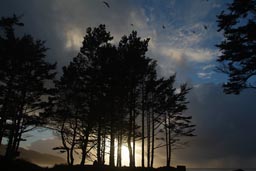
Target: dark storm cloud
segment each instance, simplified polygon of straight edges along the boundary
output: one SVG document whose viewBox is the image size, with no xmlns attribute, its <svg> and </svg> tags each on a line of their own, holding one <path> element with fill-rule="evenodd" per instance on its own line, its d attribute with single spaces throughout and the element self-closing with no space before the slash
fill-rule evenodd
<svg viewBox="0 0 256 171">
<path fill-rule="evenodd" d="M 189 163 L 190 167 L 249 167 L 255 167 L 256 157 L 255 150 L 256 152 L 256 140 L 255 123 L 256 117 L 255 113 L 256 109 L 255 102 L 256 100 L 255 91 L 249 90 L 244 91 L 241 95 L 228 95 L 224 94 L 220 85 L 210 84 L 205 84 L 203 85 L 199 85 L 194 87 L 189 96 L 190 103 L 187 113 L 193 116 L 193 120 L 197 126 L 197 130 L 196 132 L 198 136 L 193 139 L 189 147 L 184 150 L 177 151 L 173 161 L 178 163 L 180 162 Z"/>
<path fill-rule="evenodd" d="M 139 35 L 145 38 L 149 37 L 151 40 L 149 44 L 149 56 L 157 60 L 160 66 L 159 73 L 165 76 L 178 72 L 179 80 L 184 81 L 191 80 L 191 72 L 196 72 L 198 67 L 197 63 L 210 62 L 215 54 L 212 49 L 198 47 L 198 44 L 205 44 L 204 40 L 208 37 L 212 37 L 214 30 L 209 28 L 207 32 L 201 26 L 206 23 L 202 19 L 215 16 L 215 10 L 210 3 L 205 3 L 200 0 L 194 1 L 192 5 L 187 1 L 148 1 L 144 0 L 140 1 L 132 0 L 127 1 L 109 0 L 108 2 L 111 8 L 107 8 L 100 0 L 43 0 L 31 0 L 21 1 L 9 0 L 7 1 L 1 0 L 0 16 L 9 16 L 16 12 L 17 15 L 24 14 L 22 20 L 25 24 L 23 32 L 30 34 L 39 39 L 46 40 L 46 45 L 49 49 L 47 58 L 52 62 L 58 61 L 58 70 L 61 71 L 61 67 L 69 62 L 77 54 L 87 27 L 94 27 L 100 24 L 106 24 L 107 28 L 115 38 L 114 43 L 118 42 L 123 35 L 128 34 L 133 30 L 137 30 Z M 202 6 L 205 10 L 194 10 Z M 167 26 L 165 30 L 161 29 L 163 25 Z M 196 34 L 191 32 L 196 30 Z M 196 63 L 191 64 L 191 61 Z"/>
<path fill-rule="evenodd" d="M 11 16 L 14 14 L 18 15 L 23 15 L 21 20 L 25 25 L 22 30 L 22 34 L 27 33 L 25 34 L 30 34 L 36 39 L 40 39 L 46 41 L 46 47 L 49 48 L 47 57 L 49 61 L 54 62 L 58 61 L 58 65 L 61 66 L 66 63 L 69 59 L 71 55 L 69 51 L 66 51 L 63 45 L 64 42 L 61 36 L 63 26 L 59 23 L 61 18 L 58 12 L 54 8 L 54 1 L 48 1 L 50 0 L 42 1 L 32 1 L 34 0 L 18 1 L 11 0 L 7 1 L 1 2 L 0 16 Z"/>
<path fill-rule="evenodd" d="M 46 40 L 46 46 L 51 49 L 48 52 L 48 59 L 51 61 L 57 61 L 59 68 L 68 63 L 77 53 L 81 45 L 81 43 L 87 27 L 94 27 L 100 24 L 106 24 L 108 30 L 118 39 L 125 34 L 129 34 L 134 29 L 143 29 L 146 22 L 146 19 L 140 7 L 133 6 L 133 1 L 125 1 L 121 3 L 117 1 L 109 1 L 110 8 L 108 8 L 99 0 L 76 0 L 72 1 L 66 0 L 42 0 L 44 1 L 34 0 L 19 1 L 11 0 L 7 1 L 1 0 L 0 16 L 10 16 L 14 14 L 23 15 L 22 21 L 25 23 L 24 32 L 33 35 L 36 39 Z M 130 27 L 132 23 L 135 27 Z"/>
</svg>

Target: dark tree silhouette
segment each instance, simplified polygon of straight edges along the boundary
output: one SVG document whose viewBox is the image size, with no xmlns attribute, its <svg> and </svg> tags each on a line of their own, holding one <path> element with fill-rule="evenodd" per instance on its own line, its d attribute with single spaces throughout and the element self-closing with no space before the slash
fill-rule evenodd
<svg viewBox="0 0 256 171">
<path fill-rule="evenodd" d="M 55 107 L 52 108 L 53 112 L 58 115 L 52 118 L 55 124 L 57 120 L 58 133 L 59 131 L 61 134 L 63 146 L 56 149 L 65 149 L 67 153 L 67 159 L 69 164 L 73 164 L 72 156 L 76 147 L 82 150 L 80 165 L 84 165 L 86 158 L 89 154 L 90 150 L 96 145 L 95 140 L 97 143 L 97 155 L 98 163 L 102 163 L 102 156 L 101 147 L 102 143 L 101 138 L 105 126 L 108 126 L 108 117 L 105 117 L 106 114 L 113 114 L 104 107 L 108 107 L 109 102 L 107 101 L 110 96 L 108 93 L 108 79 L 110 79 L 109 75 L 104 75 L 110 71 L 106 70 L 109 61 L 108 57 L 112 57 L 111 52 L 115 53 L 115 49 L 107 42 L 113 39 L 108 32 L 106 32 L 104 24 L 94 29 L 88 28 L 80 52 L 67 67 L 63 67 L 63 75 L 60 81 L 56 85 L 57 91 L 56 98 L 52 100 L 55 101 Z M 58 118 L 61 118 L 63 122 L 59 122 Z M 94 134 L 96 134 L 98 138 L 95 138 Z M 105 54 L 106 58 L 104 58 L 103 54 Z"/>
<path fill-rule="evenodd" d="M 88 27 L 86 35 L 84 38 L 83 45 L 80 51 L 81 58 L 86 61 L 84 77 L 86 82 L 86 90 L 88 93 L 87 97 L 88 99 L 88 107 L 90 115 L 91 116 L 89 120 L 94 120 L 98 121 L 94 124 L 98 125 L 97 129 L 98 139 L 97 141 L 98 145 L 97 155 L 98 163 L 103 163 L 102 154 L 100 149 L 102 141 L 101 136 L 104 126 L 108 126 L 108 119 L 107 115 L 112 114 L 111 112 L 107 113 L 108 111 L 103 107 L 110 107 L 103 102 L 108 102 L 107 96 L 107 92 L 108 84 L 107 82 L 109 77 L 104 75 L 104 71 L 109 60 L 108 59 L 113 56 L 110 54 L 115 52 L 115 48 L 112 48 L 109 42 L 114 38 L 110 34 L 110 33 L 105 30 L 105 25 L 100 25 L 99 27 L 92 29 Z M 85 157 L 86 153 L 82 157 L 81 165 L 85 162 Z M 86 151 L 86 147 L 84 145 L 83 151 Z M 109 55 L 102 55 L 106 53 Z"/>
<path fill-rule="evenodd" d="M 168 79 L 161 78 L 157 79 L 154 69 L 145 85 L 143 102 L 144 107 L 143 108 L 142 113 L 146 114 L 147 122 L 146 126 L 147 134 L 147 167 L 154 167 L 154 156 L 155 150 L 159 148 L 166 147 L 167 165 L 170 168 L 171 151 L 176 147 L 180 148 L 186 143 L 181 141 L 182 137 L 194 136 L 193 134 L 195 125 L 190 124 L 191 117 L 183 116 L 183 112 L 187 109 L 187 101 L 185 96 L 190 90 L 185 84 L 180 86 L 178 89 L 174 87 L 175 75 L 172 76 Z M 164 133 L 169 135 L 164 137 Z M 175 125 L 175 127 L 168 126 L 170 125 Z M 181 92 L 176 92 L 179 90 Z M 143 133 L 142 138 L 143 140 Z"/>
<path fill-rule="evenodd" d="M 148 124 L 150 123 L 146 122 L 147 124 L 145 125 L 145 118 L 146 116 L 147 120 L 148 121 L 148 110 L 150 105 L 149 98 L 149 94 L 151 85 L 154 79 L 156 79 L 156 65 L 157 65 L 156 61 L 154 61 L 152 60 L 149 64 L 147 68 L 146 73 L 143 78 L 141 84 L 140 92 L 141 96 L 141 107 L 140 105 L 141 111 L 141 138 L 142 142 L 141 151 L 141 166 L 144 167 L 145 167 L 145 138 L 147 137 L 145 133 L 146 129 L 145 130 L 146 125 L 147 127 L 149 126 Z M 151 134 L 150 133 L 149 129 L 147 129 L 147 135 Z M 148 144 L 148 148 L 150 148 L 149 142 Z M 148 157 L 148 162 L 149 160 L 149 155 Z M 148 137 L 150 137 L 149 135 Z M 148 165 L 149 167 L 149 164 Z"/>
<path fill-rule="evenodd" d="M 127 93 L 127 105 L 128 115 L 129 130 L 127 139 L 127 143 L 129 151 L 130 166 L 133 167 L 135 166 L 135 151 L 136 145 L 135 143 L 137 135 L 136 131 L 138 127 L 136 123 L 136 119 L 139 114 L 138 110 L 139 94 L 139 88 L 142 81 L 145 75 L 151 59 L 147 58 L 145 54 L 147 50 L 148 44 L 149 39 L 143 40 L 137 36 L 137 32 L 133 31 L 128 37 L 124 36 L 121 40 L 119 44 L 118 50 L 120 54 L 123 58 L 125 66 L 124 65 L 125 76 L 124 78 L 126 83 Z"/>
<path fill-rule="evenodd" d="M 223 31 L 224 37 L 225 39 L 219 44 L 217 46 L 222 53 L 218 58 L 217 61 L 223 64 L 217 68 L 222 72 L 225 73 L 229 76 L 229 80 L 224 86 L 224 91 L 229 94 L 230 93 L 239 94 L 243 89 L 250 88 L 256 89 L 255 79 L 256 71 L 256 36 L 255 32 L 256 28 L 256 0 L 234 0 L 230 5 L 229 3 L 226 11 L 222 11 L 220 15 L 217 16 L 218 20 L 217 19 L 219 30 L 217 31 Z"/>
<path fill-rule="evenodd" d="M 0 26 L 3 32 L 0 37 L 0 42 L 1 46 L 0 51 L 0 61 L 1 65 L 0 74 L 0 83 L 1 89 L 0 98 L 1 105 L 0 103 L 1 121 L 0 125 L 1 133 L 1 140 L 5 132 L 8 139 L 8 142 L 5 156 L 8 158 L 15 158 L 18 154 L 18 150 L 21 140 L 24 140 L 21 135 L 25 132 L 29 131 L 39 124 L 42 124 L 41 115 L 40 115 L 44 110 L 48 101 L 48 97 L 52 94 L 50 86 L 50 81 L 54 79 L 55 73 L 54 71 L 56 64 L 51 64 L 45 61 L 45 53 L 48 49 L 44 47 L 44 42 L 40 40 L 34 40 L 32 36 L 26 35 L 19 37 L 15 36 L 14 27 L 17 26 L 23 26 L 23 23 L 19 23 L 19 17 L 15 16 L 7 18 L 2 17 L 0 21 Z"/>
<path fill-rule="evenodd" d="M 166 101 L 172 92 L 169 87 L 173 88 L 174 78 L 170 85 L 169 81 L 162 78 L 158 79 L 156 70 L 157 62 L 145 56 L 147 51 L 149 39 L 142 40 L 134 30 L 129 36 L 123 36 L 117 47 L 109 43 L 113 39 L 108 31 L 106 31 L 105 25 L 101 25 L 93 29 L 88 28 L 80 51 L 76 57 L 71 61 L 69 65 L 63 68 L 63 74 L 60 80 L 56 82 L 56 94 L 51 100 L 52 106 L 49 107 L 50 121 L 54 128 L 59 134 L 62 140 L 62 146 L 54 148 L 67 153 L 67 161 L 71 166 L 74 162 L 74 154 L 80 155 L 81 159 L 80 165 L 84 165 L 85 160 L 94 160 L 97 165 L 104 164 L 105 158 L 105 153 L 109 154 L 109 166 L 122 166 L 122 145 L 127 144 L 129 151 L 130 166 L 135 168 L 135 161 L 136 141 L 142 140 L 142 167 L 145 161 L 144 154 L 145 139 L 147 138 L 148 167 L 153 167 L 154 159 L 154 150 L 160 146 L 156 146 L 159 129 L 165 126 L 164 123 L 165 113 L 169 112 L 171 107 L 179 108 L 180 103 L 184 101 L 177 98 L 172 101 Z M 184 110 L 179 110 L 180 114 Z"/>
<path fill-rule="evenodd" d="M 163 111 L 164 115 L 164 126 L 165 138 L 161 138 L 161 139 L 165 139 L 166 153 L 166 166 L 169 167 L 171 166 L 171 159 L 172 151 L 176 149 L 180 149 L 185 147 L 186 146 L 188 142 L 182 140 L 183 137 L 191 137 L 196 135 L 194 133 L 195 129 L 195 125 L 191 124 L 191 121 L 192 117 L 183 115 L 183 113 L 187 108 L 188 100 L 187 102 L 186 96 L 191 88 L 188 88 L 186 84 L 181 85 L 178 89 L 174 88 L 173 86 L 175 79 L 175 75 L 166 80 L 167 84 L 166 90 L 166 97 L 167 98 L 163 99 L 162 104 L 166 104 L 165 107 L 168 108 Z"/>
</svg>

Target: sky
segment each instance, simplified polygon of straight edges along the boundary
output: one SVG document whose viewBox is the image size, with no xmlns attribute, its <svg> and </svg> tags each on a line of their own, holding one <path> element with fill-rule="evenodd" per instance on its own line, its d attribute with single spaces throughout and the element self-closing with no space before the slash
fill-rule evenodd
<svg viewBox="0 0 256 171">
<path fill-rule="evenodd" d="M 256 108 L 254 103 L 256 99 L 255 92 L 251 90 L 245 90 L 239 95 L 225 95 L 221 86 L 228 78 L 223 74 L 216 72 L 216 59 L 221 52 L 215 47 L 223 38 L 222 33 L 217 31 L 216 15 L 226 8 L 226 4 L 232 2 L 228 0 L 106 0 L 110 4 L 110 9 L 100 0 L 26 0 L 22 1 L 16 0 L 0 0 L 0 16 L 23 15 L 22 21 L 26 25 L 18 32 L 22 34 L 27 33 L 38 39 L 45 40 L 48 48 L 47 59 L 51 62 L 58 61 L 58 70 L 61 74 L 61 68 L 74 58 L 79 50 L 87 27 L 95 27 L 101 24 L 105 24 L 107 29 L 114 37 L 113 43 L 117 43 L 123 35 L 128 35 L 135 29 L 142 38 L 150 38 L 147 56 L 158 60 L 158 75 L 167 77 L 176 72 L 177 78 L 177 85 L 186 82 L 193 88 L 188 96 L 190 102 L 186 113 L 193 116 L 193 122 L 197 125 L 196 136 L 187 148 L 175 151 L 172 160 L 173 165 L 180 164 L 196 168 L 212 168 L 216 167 L 225 168 L 256 168 L 256 135 L 254 125 L 256 118 L 254 112 Z M 26 143 L 21 144 L 27 150 L 43 151 L 47 153 L 54 154 L 50 149 L 60 141 L 49 131 L 35 131 Z M 166 163 L 161 149 L 156 152 L 156 166 L 160 166 Z"/>
</svg>

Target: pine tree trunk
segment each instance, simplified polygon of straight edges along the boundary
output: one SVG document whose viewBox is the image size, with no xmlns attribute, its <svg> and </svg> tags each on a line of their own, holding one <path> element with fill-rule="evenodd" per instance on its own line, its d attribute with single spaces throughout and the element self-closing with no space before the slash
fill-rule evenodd
<svg viewBox="0 0 256 171">
<path fill-rule="evenodd" d="M 97 141 L 97 160 L 99 164 L 102 164 L 101 153 L 101 123 L 100 118 L 99 116 L 98 123 L 99 121 L 98 126 Z"/>
<path fill-rule="evenodd" d="M 115 139 L 114 132 L 112 131 L 114 131 L 112 127 L 110 138 L 110 152 L 109 161 L 109 165 L 113 167 L 115 166 L 115 162 L 114 164 L 115 161 L 114 158 L 115 160 Z"/>
<path fill-rule="evenodd" d="M 135 138 L 136 138 L 135 135 L 136 137 L 135 133 L 136 135 L 135 130 L 135 111 L 133 111 L 133 149 L 132 147 L 133 151 L 132 154 L 133 152 L 132 165 L 133 163 L 132 167 L 135 167 L 135 147 L 136 149 Z"/>
<path fill-rule="evenodd" d="M 172 139 L 171 134 L 171 128 L 169 128 L 168 131 L 168 142 L 169 140 L 168 145 L 168 164 L 167 162 L 168 165 L 166 166 L 170 167 L 171 165 L 171 137 Z M 171 125 L 170 116 L 168 119 L 168 125 L 170 126 Z"/>
<path fill-rule="evenodd" d="M 13 158 L 12 149 L 14 134 L 14 128 L 11 128 L 9 134 L 8 139 L 8 143 L 5 154 L 5 158 L 10 159 L 12 159 Z"/>
<path fill-rule="evenodd" d="M 71 165 L 70 160 L 70 151 L 69 153 L 70 150 L 67 146 L 65 141 L 64 130 L 66 120 L 65 118 L 62 124 L 60 132 L 61 136 L 62 144 L 64 148 L 66 151 L 67 156 L 66 157 L 68 166 L 69 165 Z"/>
<path fill-rule="evenodd" d="M 145 118 L 144 114 L 145 116 L 144 111 L 145 113 L 144 108 L 144 93 L 142 93 L 142 100 L 143 98 L 142 103 L 142 145 L 141 149 L 142 147 L 141 154 L 142 152 L 141 157 L 141 165 L 144 169 L 145 165 L 145 159 L 144 155 L 145 151 L 144 146 L 144 140 L 145 136 L 144 133 L 145 135 L 144 128 L 145 127 L 144 124 Z"/>
<path fill-rule="evenodd" d="M 150 129 L 151 131 L 150 126 L 150 116 L 148 112 L 147 117 L 147 167 L 150 167 L 150 143 L 151 145 L 150 141 L 151 137 L 150 139 Z"/>
<path fill-rule="evenodd" d="M 117 157 L 117 167 L 121 167 L 122 165 L 122 152 L 121 154 L 122 150 L 122 134 L 119 134 L 118 137 L 118 142 Z"/>
<path fill-rule="evenodd" d="M 152 136 L 151 141 L 152 141 L 151 144 L 151 162 L 150 167 L 153 167 L 154 159 L 154 135 L 155 131 L 154 133 L 155 128 L 154 130 L 155 126 L 154 115 L 153 111 L 151 111 L 151 125 L 152 123 L 151 132 L 151 138 Z"/>
<path fill-rule="evenodd" d="M 71 143 L 70 154 L 70 164 L 73 165 L 74 161 L 74 156 L 73 156 L 75 144 L 76 142 L 75 143 L 76 137 L 78 124 L 77 117 L 75 120 L 75 126 L 73 130 L 72 145 Z"/>
<path fill-rule="evenodd" d="M 83 166 L 85 163 L 86 158 L 87 154 L 87 150 L 86 152 L 87 148 L 89 139 L 89 135 L 90 131 L 89 130 L 89 125 L 85 132 L 85 139 L 82 145 L 82 157 L 80 162 L 80 166 L 81 164 Z"/>
<path fill-rule="evenodd" d="M 21 133 L 22 135 L 21 129 L 20 131 L 21 127 L 21 119 L 19 116 L 17 124 L 16 123 L 13 137 L 13 141 L 12 146 L 10 152 L 13 156 L 11 157 L 15 158 L 17 155 L 16 147 L 19 143 L 19 138 Z"/>
<path fill-rule="evenodd" d="M 132 132 L 132 110 L 130 105 L 129 120 L 129 130 L 127 139 L 127 143 L 129 152 L 129 166 L 132 167 L 133 167 L 133 162 L 132 164 L 133 157 L 131 144 Z"/>
<path fill-rule="evenodd" d="M 19 154 L 18 150 L 19 148 L 22 136 L 22 132 L 21 130 L 18 137 L 18 141 L 16 145 L 15 150 L 16 154 L 20 155 Z"/>
<path fill-rule="evenodd" d="M 165 114 L 165 135 L 166 149 L 166 166 L 169 167 L 170 167 L 169 164 L 169 141 L 168 134 L 167 121 L 167 117 Z"/>
<path fill-rule="evenodd" d="M 103 132 L 103 139 L 101 153 L 102 159 L 102 163 L 104 166 L 105 162 L 105 157 L 106 143 L 106 127 Z"/>
</svg>

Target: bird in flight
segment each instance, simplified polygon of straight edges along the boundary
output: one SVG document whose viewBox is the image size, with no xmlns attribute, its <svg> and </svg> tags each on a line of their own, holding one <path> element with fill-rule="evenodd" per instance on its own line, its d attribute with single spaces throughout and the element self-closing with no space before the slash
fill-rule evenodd
<svg viewBox="0 0 256 171">
<path fill-rule="evenodd" d="M 164 30 L 166 28 L 163 24 L 162 27 Z"/>
<path fill-rule="evenodd" d="M 102 1 L 109 9 L 110 7 L 110 6 L 108 2 L 104 1 Z"/>
<path fill-rule="evenodd" d="M 205 24 L 204 27 L 206 30 L 208 28 Z"/>
<path fill-rule="evenodd" d="M 131 24 L 131 26 L 134 26 L 134 24 Z"/>
</svg>

